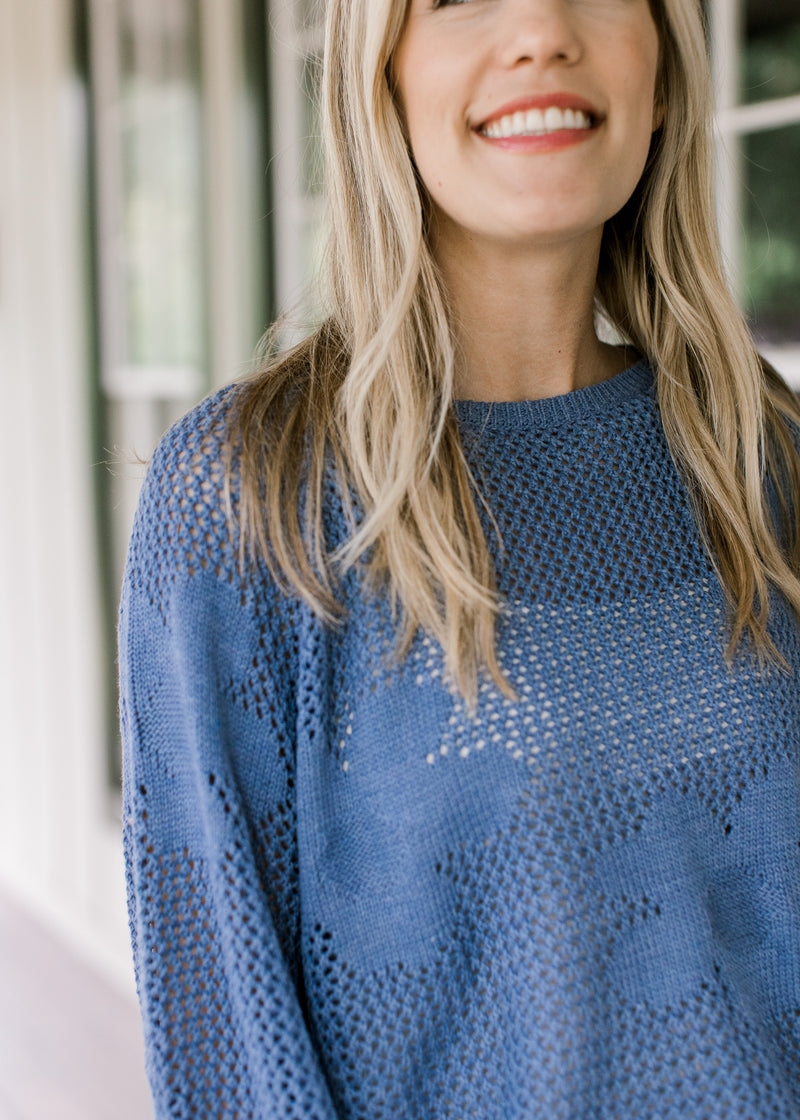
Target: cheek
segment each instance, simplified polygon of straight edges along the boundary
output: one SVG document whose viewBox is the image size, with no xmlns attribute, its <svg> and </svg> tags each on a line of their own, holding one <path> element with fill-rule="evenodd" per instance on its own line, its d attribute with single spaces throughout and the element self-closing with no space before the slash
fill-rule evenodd
<svg viewBox="0 0 800 1120">
<path fill-rule="evenodd" d="M 457 43 L 432 35 L 419 33 L 415 27 L 410 27 L 395 53 L 394 70 L 399 98 L 412 148 L 421 151 L 424 146 L 432 146 L 434 158 L 441 147 L 459 139 L 466 128 L 467 107 L 477 84 L 474 45 L 469 42 Z"/>
<path fill-rule="evenodd" d="M 625 84 L 623 95 L 628 107 L 628 115 L 632 134 L 632 141 L 648 143 L 655 127 L 660 123 L 656 118 L 655 96 L 658 64 L 658 49 L 657 42 L 642 42 L 641 37 L 631 40 L 626 56 L 629 65 L 622 64 L 621 75 Z"/>
<path fill-rule="evenodd" d="M 643 89 L 643 105 L 647 110 L 649 117 L 652 122 L 660 62 L 660 47 L 657 34 L 655 30 L 646 47 L 639 56 L 644 60 L 643 65 L 642 85 Z"/>
<path fill-rule="evenodd" d="M 442 91 L 419 84 L 407 97 L 405 103 L 405 121 L 406 137 L 419 172 L 429 189 L 433 188 L 456 157 L 457 142 L 451 117 L 447 114 L 447 106 L 437 94 Z"/>
<path fill-rule="evenodd" d="M 398 104 L 407 139 L 412 150 L 416 150 L 422 140 L 422 136 L 427 129 L 428 101 L 424 78 L 424 71 L 416 65 L 414 55 L 400 56 L 395 71 L 397 78 Z"/>
</svg>

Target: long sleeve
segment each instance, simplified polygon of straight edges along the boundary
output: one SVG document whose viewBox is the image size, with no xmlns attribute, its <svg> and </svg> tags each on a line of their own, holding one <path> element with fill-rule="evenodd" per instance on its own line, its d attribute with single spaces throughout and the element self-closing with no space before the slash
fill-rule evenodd
<svg viewBox="0 0 800 1120">
<path fill-rule="evenodd" d="M 131 938 L 145 1037 L 147 1070 L 157 1117 L 334 1118 L 335 1112 L 302 1008 L 292 740 L 291 639 L 276 621 L 282 608 L 274 588 L 243 585 L 236 572 L 233 548 L 221 504 L 220 463 L 214 447 L 221 421 L 217 407 L 208 403 L 164 438 L 144 485 L 128 559 L 120 616 L 120 693 L 123 742 L 123 817 Z"/>
</svg>

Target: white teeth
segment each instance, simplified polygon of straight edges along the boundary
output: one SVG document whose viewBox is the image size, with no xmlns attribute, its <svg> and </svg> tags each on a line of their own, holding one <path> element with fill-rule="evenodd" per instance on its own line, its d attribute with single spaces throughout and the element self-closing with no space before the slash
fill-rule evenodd
<svg viewBox="0 0 800 1120">
<path fill-rule="evenodd" d="M 532 109 L 525 112 L 520 111 L 504 116 L 482 128 L 482 133 L 488 137 L 497 139 L 528 135 L 543 135 L 562 130 L 588 130 L 593 126 L 590 117 L 581 110 L 551 106 L 544 109 Z"/>
<path fill-rule="evenodd" d="M 526 131 L 529 133 L 540 133 L 545 131 L 545 120 L 544 115 L 541 109 L 532 109 L 527 112 L 526 117 Z"/>
</svg>

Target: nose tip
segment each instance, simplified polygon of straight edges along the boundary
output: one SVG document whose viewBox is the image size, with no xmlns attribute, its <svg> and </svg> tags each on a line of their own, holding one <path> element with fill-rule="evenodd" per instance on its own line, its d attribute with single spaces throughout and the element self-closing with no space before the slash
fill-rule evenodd
<svg viewBox="0 0 800 1120">
<path fill-rule="evenodd" d="M 572 63 L 581 56 L 582 47 L 566 0 L 511 0 L 506 11 L 506 17 L 502 30 L 503 35 L 501 53 L 504 65 L 535 64 L 541 66 Z"/>
</svg>

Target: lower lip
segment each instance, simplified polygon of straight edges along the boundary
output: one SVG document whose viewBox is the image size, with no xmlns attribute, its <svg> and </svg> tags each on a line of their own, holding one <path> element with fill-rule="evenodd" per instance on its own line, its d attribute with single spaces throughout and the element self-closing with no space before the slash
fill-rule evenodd
<svg viewBox="0 0 800 1120">
<path fill-rule="evenodd" d="M 479 138 L 495 147 L 510 151 L 534 153 L 538 154 L 558 151 L 584 142 L 595 135 L 599 126 L 595 126 L 589 129 L 567 129 L 540 135 L 525 135 L 502 138 L 489 137 L 477 130 L 477 134 Z"/>
</svg>

